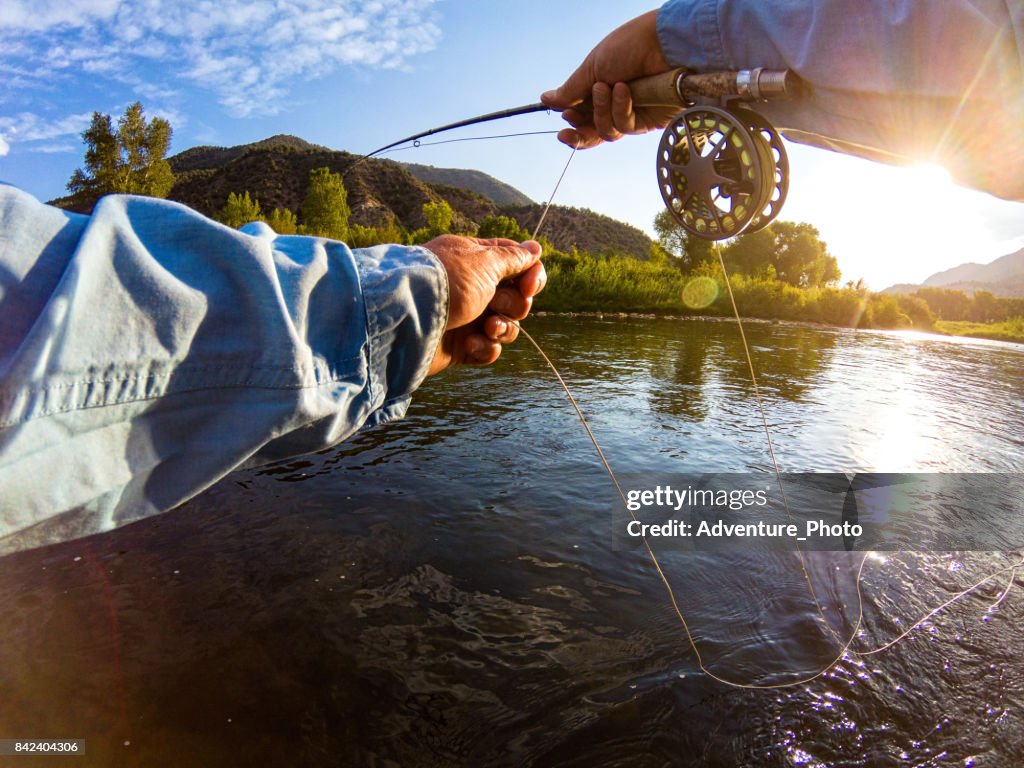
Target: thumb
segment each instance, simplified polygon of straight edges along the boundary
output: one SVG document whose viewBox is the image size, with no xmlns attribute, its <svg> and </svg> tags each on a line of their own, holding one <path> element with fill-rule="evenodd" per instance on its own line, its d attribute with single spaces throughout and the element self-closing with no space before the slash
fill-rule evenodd
<svg viewBox="0 0 1024 768">
<path fill-rule="evenodd" d="M 589 58 L 571 74 L 564 84 L 556 89 L 547 91 L 541 95 L 541 101 L 550 107 L 561 110 L 566 109 L 585 101 L 590 95 L 594 83 Z"/>
<path fill-rule="evenodd" d="M 539 260 L 543 249 L 540 244 L 532 239 L 522 243 L 494 248 L 497 258 L 494 262 L 498 271 L 497 278 L 498 282 L 518 275 L 526 271 Z"/>
</svg>

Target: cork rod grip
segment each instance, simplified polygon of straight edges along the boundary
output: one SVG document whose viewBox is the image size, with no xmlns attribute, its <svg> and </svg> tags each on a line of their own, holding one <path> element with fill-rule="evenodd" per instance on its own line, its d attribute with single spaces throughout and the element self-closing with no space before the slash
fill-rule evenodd
<svg viewBox="0 0 1024 768">
<path fill-rule="evenodd" d="M 628 82 L 634 106 L 639 107 L 667 106 L 678 107 L 685 106 L 681 100 L 677 88 L 677 80 L 685 73 L 686 69 L 681 68 L 635 80 Z"/>
<path fill-rule="evenodd" d="M 687 74 L 683 67 L 671 71 L 635 80 L 629 83 L 634 105 L 638 107 L 649 107 L 660 106 L 683 107 L 696 98 L 716 98 L 737 93 L 737 71 L 697 74 Z"/>
</svg>

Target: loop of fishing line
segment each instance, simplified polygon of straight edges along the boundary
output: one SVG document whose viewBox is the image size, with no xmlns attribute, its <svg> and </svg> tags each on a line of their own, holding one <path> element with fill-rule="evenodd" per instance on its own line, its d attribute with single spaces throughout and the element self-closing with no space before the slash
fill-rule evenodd
<svg viewBox="0 0 1024 768">
<path fill-rule="evenodd" d="M 989 610 L 993 610 L 1003 601 L 1014 584 L 1018 568 L 1024 567 L 1024 555 L 1015 563 L 996 570 L 956 594 L 922 617 L 900 634 L 881 645 L 868 650 L 857 650 L 853 646 L 861 631 L 864 615 L 863 577 L 870 552 L 865 552 L 857 567 L 855 586 L 857 601 L 856 616 L 848 637 L 842 638 L 828 620 L 813 585 L 803 552 L 797 542 L 796 551 L 808 591 L 823 625 L 836 641 L 839 648 L 834 659 L 812 674 L 780 683 L 746 683 L 726 678 L 708 668 L 677 599 L 674 590 L 647 537 L 641 536 L 647 555 L 666 591 L 672 608 L 680 623 L 700 670 L 710 678 L 729 687 L 752 690 L 770 690 L 806 685 L 824 676 L 848 655 L 865 656 L 879 653 L 897 644 L 926 622 L 1001 574 L 1010 573 L 1008 583 Z M 720 249 L 718 255 L 723 277 L 749 369 L 752 386 L 776 480 L 788 520 L 792 523 L 792 517 L 752 356 L 723 256 Z M 638 519 L 626 503 L 626 497 L 614 472 L 570 388 L 554 363 L 537 342 L 519 322 L 497 312 L 497 316 L 518 328 L 549 367 L 568 399 L 586 432 L 603 466 L 632 520 Z M 425 143 L 420 138 L 442 130 L 436 129 L 385 147 L 360 157 L 346 169 L 345 174 L 373 155 L 450 143 L 553 134 L 558 131 L 535 131 L 459 138 Z M 557 180 L 531 236 L 536 240 L 579 145 L 577 140 Z M 531 106 L 485 116 L 488 120 L 539 110 L 542 105 Z M 407 147 L 397 146 L 404 143 L 412 143 Z M 443 130 L 462 125 L 456 124 Z"/>
<path fill-rule="evenodd" d="M 796 543 L 796 550 L 808 591 L 824 626 L 840 646 L 835 657 L 817 671 L 794 680 L 776 683 L 747 683 L 726 678 L 708 668 L 677 599 L 674 590 L 647 537 L 641 534 L 641 539 L 650 560 L 667 593 L 671 606 L 682 627 L 700 670 L 710 678 L 729 687 L 751 690 L 770 690 L 806 685 L 826 675 L 849 654 L 860 656 L 876 654 L 899 643 L 924 623 L 1003 573 L 1010 572 L 1009 582 L 989 611 L 1002 602 L 1013 585 L 1017 569 L 1024 566 L 1024 556 L 1018 562 L 991 573 L 950 598 L 918 620 L 900 635 L 873 649 L 857 650 L 853 646 L 861 631 L 864 613 L 863 575 L 870 552 L 865 552 L 858 565 L 855 582 L 857 600 L 856 617 L 848 637 L 842 638 L 828 620 L 816 593 L 800 544 Z M 775 452 L 765 406 L 760 391 L 752 356 L 722 253 L 718 250 L 719 261 L 749 369 L 753 390 L 775 475 L 788 520 L 793 521 L 779 464 Z M 517 321 L 500 314 L 501 318 L 517 327 L 549 367 L 571 404 L 623 504 L 633 521 L 638 520 L 629 506 L 623 490 L 580 406 L 557 367 L 529 332 Z M 536 240 L 557 192 L 579 147 L 578 140 L 558 178 L 532 234 L 532 239 Z"/>
</svg>

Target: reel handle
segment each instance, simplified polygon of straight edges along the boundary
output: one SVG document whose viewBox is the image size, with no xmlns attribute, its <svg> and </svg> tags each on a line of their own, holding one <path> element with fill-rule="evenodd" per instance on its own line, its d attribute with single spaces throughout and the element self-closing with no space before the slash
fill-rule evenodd
<svg viewBox="0 0 1024 768">
<path fill-rule="evenodd" d="M 738 97 L 745 100 L 755 100 L 784 97 L 794 94 L 797 78 L 788 70 L 769 70 L 761 68 L 728 72 L 693 74 L 683 67 L 667 72 L 634 80 L 628 83 L 635 107 L 668 106 L 682 108 L 690 105 L 700 99 L 719 99 L 723 97 Z"/>
</svg>

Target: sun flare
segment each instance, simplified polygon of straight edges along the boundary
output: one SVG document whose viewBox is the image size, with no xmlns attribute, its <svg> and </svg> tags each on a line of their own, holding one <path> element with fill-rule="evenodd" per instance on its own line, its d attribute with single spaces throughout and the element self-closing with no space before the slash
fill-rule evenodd
<svg viewBox="0 0 1024 768">
<path fill-rule="evenodd" d="M 793 172 L 805 181 L 792 187 L 784 218 L 813 222 L 840 262 L 844 282 L 864 276 L 872 289 L 879 290 L 895 283 L 918 283 L 934 273 L 967 262 L 987 262 L 1013 250 L 1015 243 L 1003 242 L 987 223 L 984 206 L 993 200 L 984 194 L 956 186 L 945 169 L 937 165 L 887 166 L 854 158 L 834 156 L 827 165 L 809 165 Z M 796 147 L 792 153 L 795 167 L 807 162 L 804 148 Z"/>
</svg>

